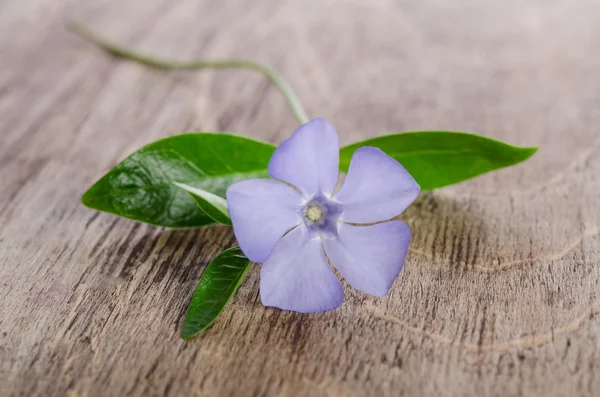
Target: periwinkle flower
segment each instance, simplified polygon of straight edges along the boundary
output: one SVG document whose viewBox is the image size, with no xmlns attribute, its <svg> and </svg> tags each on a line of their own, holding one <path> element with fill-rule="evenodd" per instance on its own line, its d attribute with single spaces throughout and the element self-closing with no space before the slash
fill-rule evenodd
<svg viewBox="0 0 600 397">
<path fill-rule="evenodd" d="M 260 297 L 264 305 L 305 313 L 331 310 L 340 306 L 344 296 L 342 285 L 328 264 L 328 259 L 351 286 L 370 295 L 381 296 L 387 294 L 402 268 L 411 238 L 410 230 L 404 222 L 392 219 L 403 211 L 417 198 L 420 188 L 405 168 L 378 148 L 362 147 L 354 153 L 343 185 L 338 192 L 334 192 L 338 180 L 339 146 L 337 133 L 329 123 L 322 119 L 315 119 L 303 125 L 276 149 L 269 163 L 269 174 L 276 180 L 264 179 L 247 180 L 231 185 L 227 191 L 227 200 L 234 231 L 241 249 L 250 260 L 262 264 L 260 272 Z"/>
</svg>

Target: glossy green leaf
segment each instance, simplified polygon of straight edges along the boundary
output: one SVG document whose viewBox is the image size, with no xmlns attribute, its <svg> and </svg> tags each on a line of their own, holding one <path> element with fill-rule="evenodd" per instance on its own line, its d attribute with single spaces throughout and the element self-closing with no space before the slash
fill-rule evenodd
<svg viewBox="0 0 600 397">
<path fill-rule="evenodd" d="M 343 171 L 347 172 L 352 155 L 357 148 L 364 146 L 373 146 L 379 148 L 398 161 L 406 168 L 419 184 L 422 190 L 429 190 L 461 182 L 487 172 L 516 164 L 529 158 L 536 152 L 537 148 L 526 148 L 514 146 L 478 135 L 459 132 L 431 131 L 392 134 L 374 138 L 352 144 L 341 149 L 340 158 L 340 167 Z"/>
<path fill-rule="evenodd" d="M 222 252 L 210 263 L 204 272 L 190 302 L 185 317 L 182 333 L 182 338 L 187 339 L 196 335 L 209 327 L 217 318 L 238 288 L 252 262 L 244 256 L 238 246 Z"/>
<path fill-rule="evenodd" d="M 235 135 L 215 133 L 190 133 L 170 137 L 151 143 L 128 157 L 105 175 L 85 193 L 82 199 L 83 204 L 91 208 L 107 212 L 127 218 L 160 226 L 179 228 L 186 227 L 198 227 L 214 223 L 214 220 L 201 209 L 189 193 L 174 185 L 175 182 L 185 184 L 215 195 L 224 198 L 226 189 L 233 183 L 244 179 L 268 177 L 267 169 L 269 160 L 275 148 L 270 144 Z"/>
<path fill-rule="evenodd" d="M 228 208 L 226 199 L 206 191 L 182 183 L 174 182 L 174 185 L 188 192 L 196 202 L 196 203 L 204 213 L 210 217 L 215 221 L 219 223 L 231 226 L 231 220 L 229 216 Z"/>
</svg>

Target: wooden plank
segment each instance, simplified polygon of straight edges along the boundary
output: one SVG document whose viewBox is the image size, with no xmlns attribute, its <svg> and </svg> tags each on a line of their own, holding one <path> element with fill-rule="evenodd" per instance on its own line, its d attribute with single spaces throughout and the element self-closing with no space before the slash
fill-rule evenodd
<svg viewBox="0 0 600 397">
<path fill-rule="evenodd" d="M 267 0 L 262 2 L 137 0 L 84 3 L 9 0 L 0 5 L 0 281 L 0 394 L 9 396 L 100 395 L 306 396 L 600 395 L 600 333 L 600 239 L 600 139 L 595 127 L 600 121 L 600 56 L 600 10 L 596 1 L 428 1 L 411 3 L 331 0 L 316 2 Z M 62 20 L 74 16 L 116 39 L 146 51 L 182 59 L 240 56 L 262 61 L 280 69 L 298 91 L 310 115 L 327 117 L 338 129 L 343 143 L 392 131 L 441 128 L 474 131 L 519 145 L 540 145 L 540 152 L 525 164 L 424 195 L 403 215 L 414 234 L 410 256 L 390 296 L 370 298 L 347 287 L 345 304 L 334 312 L 305 315 L 263 308 L 258 297 L 258 268 L 253 268 L 229 307 L 206 334 L 186 343 L 179 338 L 184 311 L 202 270 L 213 256 L 235 243 L 230 228 L 216 227 L 191 231 L 167 231 L 96 213 L 79 205 L 80 194 L 99 176 L 136 148 L 160 137 L 193 130 L 230 131 L 280 143 L 297 125 L 278 92 L 259 76 L 245 71 L 162 72 L 110 58 L 65 31 Z"/>
</svg>

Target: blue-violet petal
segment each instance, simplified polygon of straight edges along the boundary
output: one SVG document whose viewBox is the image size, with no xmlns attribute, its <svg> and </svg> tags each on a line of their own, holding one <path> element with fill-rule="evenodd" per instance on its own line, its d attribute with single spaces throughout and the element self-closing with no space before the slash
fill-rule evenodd
<svg viewBox="0 0 600 397">
<path fill-rule="evenodd" d="M 317 118 L 301 126 L 286 140 L 277 148 L 271 158 L 269 165 L 269 172 L 272 177 L 288 183 L 299 189 L 308 200 L 318 193 L 323 193 L 330 196 L 336 185 L 338 177 L 339 157 L 339 142 L 337 134 L 331 125 L 325 119 Z"/>
<path fill-rule="evenodd" d="M 418 196 L 420 188 L 416 181 L 400 163 L 377 148 L 371 147 L 360 147 L 354 154 L 351 160 L 347 176 L 339 192 L 335 195 L 334 199 L 343 205 L 343 213 L 340 221 L 352 223 L 371 223 L 389 220 L 403 212 Z"/>
<path fill-rule="evenodd" d="M 317 238 L 307 238 L 302 226 L 291 231 L 281 239 L 266 262 L 262 264 L 260 274 L 260 295 L 263 305 L 304 313 L 318 312 L 332 310 L 340 306 L 343 300 L 344 294 L 343 287 L 329 266 L 323 250 L 321 239 Z"/>
<path fill-rule="evenodd" d="M 265 262 L 280 239 L 287 231 L 301 223 L 298 213 L 298 209 L 301 205 L 303 200 L 300 194 L 292 188 L 278 181 L 263 179 L 252 179 L 239 182 L 230 186 L 226 193 L 229 212 L 235 234 L 241 249 L 248 258 L 254 262 Z"/>
<path fill-rule="evenodd" d="M 410 229 L 403 221 L 391 221 L 369 226 L 358 226 L 346 224 L 340 224 L 337 239 L 324 239 L 324 244 L 326 253 L 332 263 L 348 283 L 354 288 L 371 295 L 380 296 L 387 294 L 402 269 L 407 254 L 411 236 Z"/>
</svg>

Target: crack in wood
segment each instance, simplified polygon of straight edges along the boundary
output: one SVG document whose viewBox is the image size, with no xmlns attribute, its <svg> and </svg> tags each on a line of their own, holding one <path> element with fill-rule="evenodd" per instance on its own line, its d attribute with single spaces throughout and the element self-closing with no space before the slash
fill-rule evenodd
<svg viewBox="0 0 600 397">
<path fill-rule="evenodd" d="M 525 263 L 554 261 L 562 258 L 580 246 L 586 238 L 594 237 L 598 235 L 600 231 L 596 226 L 592 226 L 582 233 L 582 234 L 559 250 L 545 256 L 507 261 L 507 262 L 500 261 L 496 264 L 488 265 L 471 264 L 469 268 L 482 272 L 488 273 L 492 273 L 508 269 Z M 436 259 L 430 254 L 424 251 L 415 248 L 409 247 L 409 251 L 410 253 L 422 256 L 429 260 L 436 262 Z M 445 263 L 454 263 L 453 259 L 447 259 Z"/>
<path fill-rule="evenodd" d="M 600 301 L 597 301 L 591 305 L 589 310 L 579 315 L 572 320 L 561 326 L 552 328 L 532 335 L 511 339 L 506 341 L 490 343 L 472 343 L 459 340 L 449 337 L 417 327 L 410 325 L 410 323 L 395 316 L 387 314 L 380 309 L 373 306 L 365 305 L 365 310 L 370 313 L 377 319 L 399 326 L 408 331 L 417 335 L 423 336 L 439 343 L 450 346 L 459 347 L 475 353 L 490 351 L 497 352 L 504 352 L 511 349 L 528 349 L 544 345 L 553 341 L 558 337 L 568 336 L 582 328 L 588 319 L 591 319 L 600 313 Z"/>
</svg>

